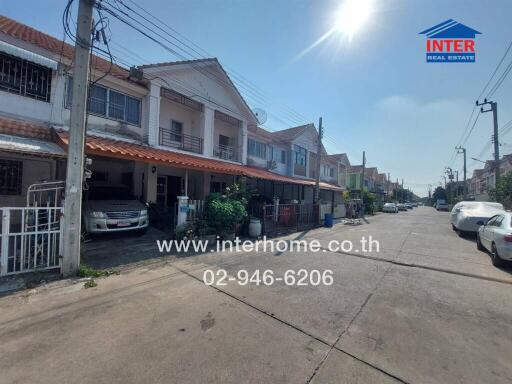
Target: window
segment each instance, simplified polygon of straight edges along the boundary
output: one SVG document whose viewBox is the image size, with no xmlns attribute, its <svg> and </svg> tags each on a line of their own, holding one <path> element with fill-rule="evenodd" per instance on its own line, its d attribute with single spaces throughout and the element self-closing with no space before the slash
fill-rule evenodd
<svg viewBox="0 0 512 384">
<path fill-rule="evenodd" d="M 492 225 L 496 227 L 500 227 L 502 222 L 504 218 L 503 216 L 497 216 Z"/>
<path fill-rule="evenodd" d="M 295 164 L 299 165 L 306 166 L 306 162 L 307 150 L 304 148 L 297 145 L 294 145 L 295 159 Z"/>
<path fill-rule="evenodd" d="M 210 193 L 224 193 L 226 189 L 226 183 L 224 182 L 216 182 L 212 181 L 210 184 Z"/>
<path fill-rule="evenodd" d="M 140 116 L 141 100 L 136 98 L 131 97 L 105 87 L 95 84 L 90 86 L 89 91 L 88 110 L 90 113 L 126 122 L 135 125 L 140 125 Z M 71 107 L 72 96 L 73 79 L 69 76 L 67 86 L 67 95 L 66 106 Z"/>
<path fill-rule="evenodd" d="M 286 164 L 286 151 L 282 150 L 281 151 L 281 162 L 282 164 Z"/>
<path fill-rule="evenodd" d="M 95 114 L 106 115 L 107 95 L 107 89 L 96 85 L 92 85 L 89 89 L 89 99 L 88 108 L 90 112 Z"/>
<path fill-rule="evenodd" d="M 0 89 L 9 92 L 24 96 L 29 97 L 48 102 L 50 101 L 52 73 L 52 69 L 6 54 L 0 52 Z"/>
<path fill-rule="evenodd" d="M 266 159 L 266 146 L 265 144 L 252 139 L 248 139 L 248 154 L 259 158 Z"/>
<path fill-rule="evenodd" d="M 126 97 L 122 94 L 115 91 L 110 90 L 109 95 L 109 117 L 120 120 L 125 120 Z"/>
<path fill-rule="evenodd" d="M 171 120 L 171 132 L 170 137 L 171 135 L 171 140 L 174 141 L 180 142 L 182 141 L 183 127 L 183 123 L 173 120 Z"/>
<path fill-rule="evenodd" d="M 307 150 L 297 145 L 294 145 L 294 174 L 296 175 L 303 176 L 307 176 L 307 170 L 306 166 L 307 162 Z M 310 176 L 314 178 L 314 170 L 310 170 Z"/>
<path fill-rule="evenodd" d="M 0 159 L 0 195 L 21 195 L 22 185 L 22 178 L 23 162 L 14 160 Z"/>
<path fill-rule="evenodd" d="M 140 123 L 140 100 L 129 96 L 126 96 L 126 121 L 130 123 L 135 125 L 139 125 Z"/>
<path fill-rule="evenodd" d="M 331 178 L 334 177 L 334 168 L 329 168 L 329 175 Z"/>
<path fill-rule="evenodd" d="M 227 147 L 232 146 L 232 141 L 230 137 L 223 135 L 220 134 L 219 137 L 219 145 L 222 146 Z"/>
</svg>

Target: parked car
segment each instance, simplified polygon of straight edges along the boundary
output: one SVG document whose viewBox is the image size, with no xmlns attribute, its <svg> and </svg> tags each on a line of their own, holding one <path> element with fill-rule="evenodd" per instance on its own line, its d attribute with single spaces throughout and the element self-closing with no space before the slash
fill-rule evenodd
<svg viewBox="0 0 512 384">
<path fill-rule="evenodd" d="M 382 210 L 383 212 L 394 213 L 398 213 L 398 208 L 396 204 L 392 203 L 385 203 Z"/>
<path fill-rule="evenodd" d="M 436 210 L 439 211 L 449 211 L 449 207 L 448 203 L 444 200 L 442 199 L 438 199 L 435 205 Z"/>
<path fill-rule="evenodd" d="M 506 260 L 512 260 L 512 216 L 510 212 L 502 212 L 491 217 L 485 224 L 480 226 L 477 233 L 477 246 L 479 250 L 490 251 L 492 262 L 494 266 L 502 266 Z"/>
<path fill-rule="evenodd" d="M 85 231 L 92 234 L 131 231 L 145 232 L 149 224 L 147 207 L 132 196 L 127 186 L 123 185 L 110 184 L 102 182 L 91 182 L 85 196 L 82 212 L 84 227 Z"/>
<path fill-rule="evenodd" d="M 409 202 L 407 202 L 403 204 L 405 205 L 407 209 L 413 209 L 413 204 Z"/>
<path fill-rule="evenodd" d="M 401 211 L 407 211 L 407 207 L 404 205 L 406 204 L 400 203 L 397 206 L 398 210 Z"/>
<path fill-rule="evenodd" d="M 489 218 L 503 211 L 504 209 L 502 204 L 493 202 L 462 201 L 462 202 L 456 203 L 451 212 L 450 219 L 453 229 L 461 232 L 462 233 L 476 233 L 480 225 L 487 222 Z"/>
</svg>

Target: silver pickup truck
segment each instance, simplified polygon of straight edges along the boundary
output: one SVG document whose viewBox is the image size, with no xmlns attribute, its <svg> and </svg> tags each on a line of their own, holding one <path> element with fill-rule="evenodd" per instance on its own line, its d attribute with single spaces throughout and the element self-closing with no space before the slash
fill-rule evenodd
<svg viewBox="0 0 512 384">
<path fill-rule="evenodd" d="M 146 206 L 134 198 L 130 193 L 129 188 L 123 185 L 111 184 L 103 182 L 90 182 L 89 188 L 86 192 L 82 212 L 85 232 L 93 234 L 100 233 L 107 233 L 127 231 L 134 231 L 145 232 L 149 224 L 148 212 Z"/>
</svg>

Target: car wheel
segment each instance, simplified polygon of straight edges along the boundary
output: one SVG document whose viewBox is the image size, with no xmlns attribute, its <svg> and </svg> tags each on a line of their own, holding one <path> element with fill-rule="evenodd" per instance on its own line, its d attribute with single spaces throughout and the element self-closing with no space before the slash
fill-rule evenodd
<svg viewBox="0 0 512 384">
<path fill-rule="evenodd" d="M 457 231 L 457 227 L 456 229 L 455 225 L 452 224 L 452 230 Z"/>
<path fill-rule="evenodd" d="M 477 246 L 477 249 L 481 251 L 485 251 L 486 250 L 482 244 L 480 238 L 479 234 L 477 234 L 476 242 Z"/>
<path fill-rule="evenodd" d="M 146 234 L 148 231 L 148 227 L 145 227 L 145 228 L 137 230 L 137 234 L 138 236 L 142 236 Z"/>
<path fill-rule="evenodd" d="M 504 260 L 500 258 L 495 244 L 493 242 L 492 247 L 491 257 L 492 259 L 492 263 L 495 267 L 499 267 L 503 266 L 504 262 Z"/>
</svg>

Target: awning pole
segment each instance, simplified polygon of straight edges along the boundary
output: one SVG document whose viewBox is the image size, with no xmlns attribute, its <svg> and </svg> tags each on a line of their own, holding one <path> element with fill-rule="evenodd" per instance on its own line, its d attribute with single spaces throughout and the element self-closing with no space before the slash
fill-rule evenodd
<svg viewBox="0 0 512 384">
<path fill-rule="evenodd" d="M 185 196 L 189 197 L 188 194 L 188 169 L 186 169 L 185 172 L 185 180 L 184 185 L 185 183 L 184 190 L 185 190 L 184 192 Z"/>
</svg>

